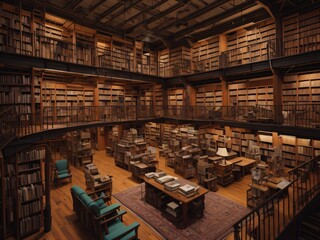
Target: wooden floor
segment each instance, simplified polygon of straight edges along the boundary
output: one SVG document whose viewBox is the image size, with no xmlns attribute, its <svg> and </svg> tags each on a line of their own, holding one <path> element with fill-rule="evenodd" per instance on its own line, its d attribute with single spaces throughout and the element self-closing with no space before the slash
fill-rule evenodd
<svg viewBox="0 0 320 240">
<path fill-rule="evenodd" d="M 39 239 L 52 240 L 57 239 L 61 240 L 68 239 L 81 239 L 88 240 L 93 238 L 83 231 L 72 208 L 72 200 L 70 192 L 70 187 L 73 185 L 77 185 L 85 189 L 84 169 L 80 167 L 76 168 L 71 165 L 72 176 L 72 182 L 51 191 L 51 201 L 52 227 L 51 231 L 47 233 L 38 233 L 27 239 Z M 101 175 L 113 175 L 113 193 L 120 192 L 130 187 L 138 185 L 139 184 L 130 179 L 131 173 L 119 167 L 115 166 L 113 157 L 106 156 L 105 151 L 97 151 L 94 156 L 94 162 L 98 168 Z M 251 176 L 247 175 L 241 181 L 233 183 L 226 187 L 219 186 L 217 193 L 246 207 L 246 192 L 249 188 L 248 184 L 251 182 Z M 134 221 L 140 222 L 139 237 L 142 240 L 164 239 L 155 232 L 155 231 L 142 221 L 132 212 L 128 211 L 124 218 L 124 223 L 131 223 Z M 173 169 L 169 167 L 165 167 L 165 159 L 158 156 L 159 162 L 158 168 L 168 173 L 169 174 L 179 176 L 174 173 Z M 62 158 L 58 153 L 53 156 L 56 159 Z M 111 201 L 116 202 L 114 198 Z"/>
</svg>

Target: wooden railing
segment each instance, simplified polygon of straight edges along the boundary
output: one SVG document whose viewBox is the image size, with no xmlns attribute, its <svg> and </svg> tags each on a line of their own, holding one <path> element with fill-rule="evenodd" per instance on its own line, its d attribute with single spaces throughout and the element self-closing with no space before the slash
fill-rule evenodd
<svg viewBox="0 0 320 240">
<path fill-rule="evenodd" d="M 320 191 L 320 170 L 319 166 L 320 162 L 320 156 L 319 156 L 295 168 L 288 172 L 288 178 L 291 182 L 289 185 L 272 196 L 259 206 L 254 209 L 235 224 L 233 229 L 234 233 L 234 239 L 238 240 L 243 239 L 258 239 L 262 240 L 267 239 L 276 239 L 302 209 L 311 202 L 311 201 Z"/>
<path fill-rule="evenodd" d="M 208 107 L 202 106 L 175 106 L 171 105 L 167 106 L 157 105 L 131 105 L 130 104 L 115 104 L 107 106 L 65 107 L 44 107 L 43 111 L 39 111 L 34 113 L 17 113 L 14 107 L 0 115 L 0 129 L 2 134 L 10 134 L 16 136 L 23 136 L 45 130 L 62 127 L 74 126 L 98 122 L 119 122 L 141 120 L 151 120 L 161 118 L 171 118 L 181 120 L 222 121 L 245 122 L 256 122 L 270 124 L 310 128 L 317 128 L 320 124 L 320 104 L 283 105 L 281 106 L 268 105 L 244 106 L 222 106 L 216 107 L 212 106 Z M 283 109 L 280 115 L 275 114 L 277 109 Z"/>
</svg>

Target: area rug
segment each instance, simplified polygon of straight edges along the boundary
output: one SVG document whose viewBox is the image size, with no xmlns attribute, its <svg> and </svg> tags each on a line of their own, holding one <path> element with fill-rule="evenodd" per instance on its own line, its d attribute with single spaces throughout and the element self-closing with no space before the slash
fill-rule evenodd
<svg viewBox="0 0 320 240">
<path fill-rule="evenodd" d="M 171 240 L 189 240 L 198 239 L 207 240 L 224 239 L 232 230 L 233 223 L 234 224 L 249 212 L 249 209 L 244 207 L 221 196 L 214 192 L 210 192 L 205 195 L 205 209 L 203 217 L 194 221 L 186 229 L 180 229 L 164 217 L 162 216 L 161 211 L 155 208 L 141 199 L 142 195 L 140 191 L 144 191 L 144 184 L 138 186 L 132 187 L 122 192 L 113 195 L 120 203 L 124 205 L 158 232 L 164 239 Z"/>
</svg>

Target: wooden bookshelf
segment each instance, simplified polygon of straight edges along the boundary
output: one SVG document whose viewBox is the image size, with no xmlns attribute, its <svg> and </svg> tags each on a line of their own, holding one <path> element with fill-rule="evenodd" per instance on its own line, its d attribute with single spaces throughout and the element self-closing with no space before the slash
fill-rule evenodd
<svg viewBox="0 0 320 240">
<path fill-rule="evenodd" d="M 192 46 L 192 70 L 195 72 L 207 71 L 216 69 L 218 68 L 219 46 L 219 39 L 218 35 L 213 37 L 206 40 L 200 41 L 196 43 Z"/>
<path fill-rule="evenodd" d="M 23 73 L 3 72 L 0 77 L 0 108 L 7 108 L 13 106 L 20 115 L 20 121 L 31 121 L 31 113 L 33 108 L 32 103 L 32 92 L 33 94 L 32 85 L 32 79 L 30 73 Z"/>
<path fill-rule="evenodd" d="M 40 99 L 42 99 L 42 108 L 47 108 L 46 113 L 48 117 L 52 117 L 54 121 L 64 122 L 81 121 L 85 121 L 86 113 L 86 109 L 82 108 L 84 112 L 80 115 L 79 112 L 80 107 L 94 106 L 94 89 L 90 86 L 83 85 L 77 84 L 70 84 L 60 83 L 48 81 L 42 81 L 41 86 L 41 94 Z"/>
<path fill-rule="evenodd" d="M 237 103 L 238 106 L 247 106 L 266 105 L 273 105 L 273 91 L 272 78 L 267 77 L 265 78 L 250 79 L 250 81 L 241 81 L 229 84 L 229 100 L 230 104 L 233 103 Z"/>
<path fill-rule="evenodd" d="M 222 89 L 221 84 L 209 84 L 211 85 L 207 85 L 204 87 L 200 87 L 196 88 L 196 104 L 197 106 L 214 107 L 221 107 L 222 105 Z"/>
<path fill-rule="evenodd" d="M 229 55 L 228 56 L 229 66 L 231 66 L 253 62 L 260 61 L 268 59 L 268 53 L 267 46 L 268 41 L 275 39 L 275 24 L 273 18 L 259 23 L 253 26 L 233 32 L 227 34 L 227 46 Z"/>
<path fill-rule="evenodd" d="M 3 192 L 6 196 L 4 200 L 2 210 L 4 215 L 3 224 L 5 228 L 3 232 L 7 235 L 4 237 L 13 236 L 17 239 L 21 239 L 39 231 L 43 225 L 43 211 L 44 207 L 43 198 L 43 179 L 42 175 L 43 169 L 43 162 L 48 161 L 46 153 L 46 148 L 41 146 L 36 146 L 27 149 L 21 150 L 11 156 L 4 156 L 4 163 L 6 167 L 3 169 L 1 177 L 1 182 L 3 182 L 4 190 Z"/>
<path fill-rule="evenodd" d="M 276 134 L 277 133 L 267 132 L 258 132 L 257 137 L 258 135 L 258 141 L 260 149 L 261 156 L 261 160 L 268 162 L 271 158 L 274 151 L 274 134 Z"/>
<path fill-rule="evenodd" d="M 283 22 L 283 34 L 284 40 L 283 39 L 284 50 L 284 54 L 289 55 L 298 54 L 304 52 L 308 52 L 320 49 L 319 39 L 320 40 L 319 34 L 320 32 L 319 28 L 320 26 L 318 19 L 319 13 L 318 9 L 314 9 L 308 12 L 292 14 L 289 16 L 284 17 Z"/>
</svg>

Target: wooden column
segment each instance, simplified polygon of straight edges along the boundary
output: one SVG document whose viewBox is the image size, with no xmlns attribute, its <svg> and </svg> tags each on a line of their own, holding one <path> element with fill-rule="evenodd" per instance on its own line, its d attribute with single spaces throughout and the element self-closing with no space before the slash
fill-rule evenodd
<svg viewBox="0 0 320 240">
<path fill-rule="evenodd" d="M 164 82 L 162 83 L 163 99 L 163 105 L 162 107 L 163 111 L 162 115 L 164 116 L 167 116 L 168 114 L 168 89 L 166 85 L 166 82 Z"/>
<path fill-rule="evenodd" d="M 225 78 L 221 76 L 220 77 L 222 89 L 222 117 L 226 116 L 228 109 L 229 99 L 228 84 Z"/>
<path fill-rule="evenodd" d="M 185 92 L 184 96 L 186 100 L 185 106 L 187 111 L 186 110 L 187 117 L 191 118 L 192 120 L 196 115 L 196 108 L 195 110 L 196 102 L 196 92 L 194 87 L 189 84 L 185 84 Z"/>
<path fill-rule="evenodd" d="M 228 66 L 227 56 L 223 52 L 227 51 L 227 38 L 225 34 L 220 34 L 219 37 L 219 68 L 224 68 Z"/>
<path fill-rule="evenodd" d="M 105 134 L 108 134 L 103 131 L 105 130 L 104 127 L 98 127 L 97 130 L 97 150 L 102 151 L 100 150 L 104 150 L 106 145 L 105 144 Z"/>
<path fill-rule="evenodd" d="M 283 56 L 283 32 L 282 17 L 279 15 L 278 15 L 275 20 L 276 32 L 276 47 L 275 52 L 276 50 L 276 56 L 279 57 Z"/>
<path fill-rule="evenodd" d="M 102 109 L 100 109 L 99 106 L 99 93 L 98 82 L 97 80 L 96 85 L 94 89 L 94 103 L 93 101 L 95 112 L 95 120 L 99 120 L 97 121 L 104 120 L 99 118 L 101 117 L 99 117 L 102 113 L 100 115 L 100 111 L 104 110 Z"/>
<path fill-rule="evenodd" d="M 227 38 L 225 34 L 220 34 L 219 37 L 219 55 L 220 53 L 219 64 L 220 68 L 228 67 L 227 66 L 227 60 L 226 56 L 222 55 L 221 54 L 225 51 L 227 51 Z M 227 107 L 229 103 L 229 99 L 228 84 L 226 80 L 223 76 L 220 76 L 221 83 L 222 89 L 222 118 L 227 112 Z"/>
<path fill-rule="evenodd" d="M 273 94 L 274 112 L 274 122 L 278 124 L 282 124 L 283 120 L 282 111 L 282 97 L 283 91 L 282 93 L 283 83 L 283 75 L 280 71 L 276 70 L 274 70 L 273 73 Z"/>
</svg>

